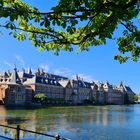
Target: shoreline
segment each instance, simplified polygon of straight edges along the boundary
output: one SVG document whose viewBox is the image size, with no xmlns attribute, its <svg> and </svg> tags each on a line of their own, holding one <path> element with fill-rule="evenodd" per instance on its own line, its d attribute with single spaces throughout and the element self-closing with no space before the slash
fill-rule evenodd
<svg viewBox="0 0 140 140">
<path fill-rule="evenodd" d="M 31 110 L 45 108 L 60 107 L 89 107 L 104 106 L 108 106 L 112 105 L 117 106 L 121 106 L 134 105 L 138 103 L 130 103 L 128 104 L 85 104 L 81 105 L 83 104 L 77 105 L 17 105 L 19 106 L 15 105 L 0 105 L 1 106 L 3 106 L 8 109 L 14 109 L 12 110 L 17 109 L 22 109 L 20 110 L 25 109 L 33 109 Z"/>
</svg>

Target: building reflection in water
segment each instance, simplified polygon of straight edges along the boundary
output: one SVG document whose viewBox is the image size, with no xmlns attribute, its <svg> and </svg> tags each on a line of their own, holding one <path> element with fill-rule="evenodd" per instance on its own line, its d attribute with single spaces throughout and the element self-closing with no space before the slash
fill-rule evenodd
<svg viewBox="0 0 140 140">
<path fill-rule="evenodd" d="M 3 106 L 0 106 L 0 124 L 13 126 L 17 126 L 18 124 L 22 127 L 21 128 L 38 132 L 42 132 L 55 135 L 59 132 L 72 133 L 82 132 L 82 133 L 88 130 L 88 128 L 91 133 L 93 133 L 93 129 L 96 133 L 96 129 L 104 127 L 106 128 L 110 125 L 118 126 L 118 127 L 126 124 L 133 119 L 132 115 L 134 111 L 132 107 L 114 106 L 108 106 L 86 107 L 63 107 L 61 108 L 57 107 L 42 109 L 8 109 Z M 12 137 L 16 136 L 15 135 L 15 130 L 10 130 L 6 128 L 0 128 L 0 132 L 4 135 L 8 135 Z M 31 135 L 31 134 L 21 131 L 21 137 L 26 137 L 27 135 Z"/>
<path fill-rule="evenodd" d="M 32 110 L 26 109 L 11 109 L 7 108 L 4 106 L 0 106 L 0 124 L 5 125 L 16 127 L 18 125 L 20 125 L 20 127 L 27 130 L 31 130 L 36 132 L 51 133 L 51 131 L 54 131 L 53 135 L 58 134 L 56 129 L 57 129 L 59 124 L 62 123 L 64 123 L 64 121 L 60 119 L 62 117 L 61 114 L 59 114 L 60 116 L 57 115 L 57 113 L 52 114 L 54 113 L 50 110 L 42 109 L 30 109 Z M 14 138 L 16 134 L 16 131 L 8 128 L 0 127 L 0 135 L 6 135 L 11 137 Z M 30 135 L 35 136 L 37 135 L 26 132 L 22 131 L 21 131 L 20 134 L 21 137 L 26 137 L 26 135 Z"/>
<path fill-rule="evenodd" d="M 4 106 L 0 106 L 0 124 L 4 125 L 8 125 L 7 122 L 7 118 L 6 120 L 7 116 L 7 111 L 5 107 Z"/>
<path fill-rule="evenodd" d="M 19 110 L 10 110 L 5 107 L 6 106 L 0 106 L 0 124 L 5 125 L 16 127 L 18 125 L 20 125 L 21 128 L 34 131 L 37 132 L 38 132 L 42 131 L 41 127 L 37 126 L 36 114 L 35 111 Z M 5 127 L 1 127 L 0 125 L 0 135 L 6 136 L 8 137 L 15 138 L 16 134 L 16 131 L 14 129 L 10 129 Z M 28 133 L 23 131 L 20 131 L 20 137 L 23 138 L 28 134 L 29 135 Z M 30 135 L 34 135 L 35 134 L 31 134 L 30 132 Z"/>
<path fill-rule="evenodd" d="M 96 113 L 96 118 L 94 119 L 96 124 L 102 124 L 103 126 L 107 126 L 112 124 L 119 125 L 123 125 L 127 123 L 128 121 L 132 119 L 132 116 L 129 114 L 128 116 L 128 112 L 129 112 L 133 113 L 134 109 L 133 111 L 133 108 L 132 108 L 128 110 L 122 106 L 121 107 L 117 106 L 112 108 L 112 110 L 110 110 L 110 106 L 107 106 L 97 109 L 95 115 Z"/>
</svg>

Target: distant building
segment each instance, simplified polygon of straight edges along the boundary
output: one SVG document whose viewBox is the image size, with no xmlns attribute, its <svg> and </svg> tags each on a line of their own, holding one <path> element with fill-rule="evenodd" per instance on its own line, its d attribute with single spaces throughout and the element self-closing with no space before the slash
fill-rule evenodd
<svg viewBox="0 0 140 140">
<path fill-rule="evenodd" d="M 66 102 L 71 103 L 72 103 L 73 95 L 73 89 L 71 83 L 69 79 L 62 79 L 64 80 L 60 80 L 58 81 L 60 85 L 64 88 L 64 98 Z"/>
<path fill-rule="evenodd" d="M 48 98 L 56 98 L 63 99 L 64 97 L 64 89 L 55 79 L 40 77 L 42 76 L 37 76 L 35 75 L 34 77 L 27 79 L 28 80 L 23 83 L 25 87 L 26 86 L 29 86 L 27 87 L 31 86 L 29 87 L 33 90 L 33 94 L 36 95 L 34 94 L 42 93 L 46 94 Z"/>
<path fill-rule="evenodd" d="M 109 82 L 105 82 L 103 85 L 104 92 L 105 96 L 105 103 L 111 104 L 112 102 L 112 96 L 114 92 L 113 87 L 110 83 L 109 85 Z"/>
<path fill-rule="evenodd" d="M 25 104 L 26 102 L 26 98 L 27 100 L 26 96 L 27 94 L 25 93 L 31 90 L 27 89 L 26 88 L 23 84 L 22 84 L 17 72 L 16 67 L 9 77 L 7 73 L 2 74 L 0 77 L 0 100 L 1 104 L 12 104 L 10 105 L 19 104 Z M 27 101 L 28 103 L 32 101 L 32 94 L 30 94 L 30 97 L 28 94 L 28 101 Z"/>
<path fill-rule="evenodd" d="M 121 82 L 118 88 L 118 90 L 122 92 L 124 95 L 124 103 L 134 103 L 134 98 L 135 94 L 130 87 L 123 84 L 123 82 Z"/>
<path fill-rule="evenodd" d="M 96 103 L 98 103 L 99 97 L 99 96 L 98 92 L 99 94 L 98 89 L 98 85 L 94 82 L 92 82 L 91 85 L 92 92 L 91 96 L 92 100 Z"/>
<path fill-rule="evenodd" d="M 107 104 L 118 104 L 133 103 L 134 101 L 134 97 L 135 93 L 132 91 L 130 87 L 125 85 L 124 85 L 122 81 L 119 86 L 115 87 L 111 84 L 108 82 L 103 83 L 99 82 L 98 83 L 92 82 L 87 82 L 85 81 L 77 75 L 75 79 L 69 79 L 66 77 L 48 73 L 43 71 L 42 69 L 38 69 L 34 74 L 30 68 L 27 73 L 24 69 L 21 71 L 17 72 L 17 71 L 16 67 L 13 72 L 7 71 L 9 72 L 4 72 L 0 74 L 0 104 L 21 104 L 32 103 L 33 96 L 39 93 L 43 93 L 46 94 L 48 99 L 64 100 L 65 102 L 73 104 L 80 104 L 85 102 L 86 101 L 91 101 L 92 103 Z"/>
<path fill-rule="evenodd" d="M 120 105 L 124 104 L 124 98 L 125 94 L 116 88 L 114 88 L 113 91 L 113 93 L 110 98 L 111 99 L 109 103 L 110 104 L 116 104 Z"/>
<path fill-rule="evenodd" d="M 97 102 L 100 104 L 105 104 L 106 102 L 106 95 L 104 91 L 103 83 L 99 82 L 97 83 L 98 89 L 97 93 L 98 95 L 97 101 L 98 100 Z"/>
</svg>

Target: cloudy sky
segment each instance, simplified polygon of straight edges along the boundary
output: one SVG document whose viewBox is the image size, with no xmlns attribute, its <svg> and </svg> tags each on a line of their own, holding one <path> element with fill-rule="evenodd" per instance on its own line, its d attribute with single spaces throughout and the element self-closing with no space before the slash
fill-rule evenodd
<svg viewBox="0 0 140 140">
<path fill-rule="evenodd" d="M 0 44 L 1 48 L 0 61 L 0 71 L 10 70 L 14 70 L 13 69 L 15 63 L 17 67 L 20 71 L 23 68 L 27 69 L 30 68 L 34 71 L 38 68 L 42 68 L 47 72 L 68 76 L 70 78 L 74 78 L 76 74 L 77 74 L 85 80 L 88 81 L 101 81 L 103 82 L 108 81 L 112 84 L 117 85 L 122 81 L 127 85 L 131 86 L 132 89 L 136 92 L 140 92 L 140 78 L 139 74 L 140 68 L 140 60 L 137 62 L 133 62 L 129 61 L 125 64 L 121 64 L 117 61 L 113 59 L 114 55 L 118 53 L 117 47 L 114 41 L 112 41 L 108 40 L 106 45 L 105 46 L 95 47 L 90 47 L 90 51 L 78 54 L 75 52 L 70 53 L 68 52 L 62 52 L 58 55 L 60 56 L 56 56 L 51 52 L 38 52 L 37 48 L 36 48 L 27 40 L 23 42 L 19 42 L 15 39 L 8 35 L 7 31 L 4 30 L 2 35 L 0 35 Z M 35 6 L 39 6 L 41 9 L 45 11 L 45 0 L 42 0 L 42 2 L 40 5 L 40 1 L 34 0 L 30 0 L 30 4 L 31 3 Z M 53 2 L 49 0 L 48 2 Z M 117 35 L 119 33 L 116 33 L 116 37 Z"/>
</svg>

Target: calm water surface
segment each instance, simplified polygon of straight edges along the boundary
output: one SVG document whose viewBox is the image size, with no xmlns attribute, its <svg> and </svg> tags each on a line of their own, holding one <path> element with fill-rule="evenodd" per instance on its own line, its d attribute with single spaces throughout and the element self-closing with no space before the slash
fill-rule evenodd
<svg viewBox="0 0 140 140">
<path fill-rule="evenodd" d="M 102 106 L 70 107 L 51 107 L 40 109 L 10 109 L 3 107 L 5 106 L 0 106 L 0 124 L 15 126 L 18 124 L 20 124 L 22 128 L 39 132 L 42 132 L 54 135 L 59 134 L 63 137 L 68 138 L 72 140 L 140 140 L 140 105 L 136 105 L 122 106 L 114 105 L 116 106 L 110 105 L 112 106 Z M 27 140 L 45 140 L 46 138 L 40 136 L 21 132 L 21 138 Z M 2 128 L 0 126 L 0 131 L 1 135 L 9 136 L 14 138 L 15 132 L 8 129 Z M 52 140 L 54 139 L 49 139 Z"/>
</svg>

